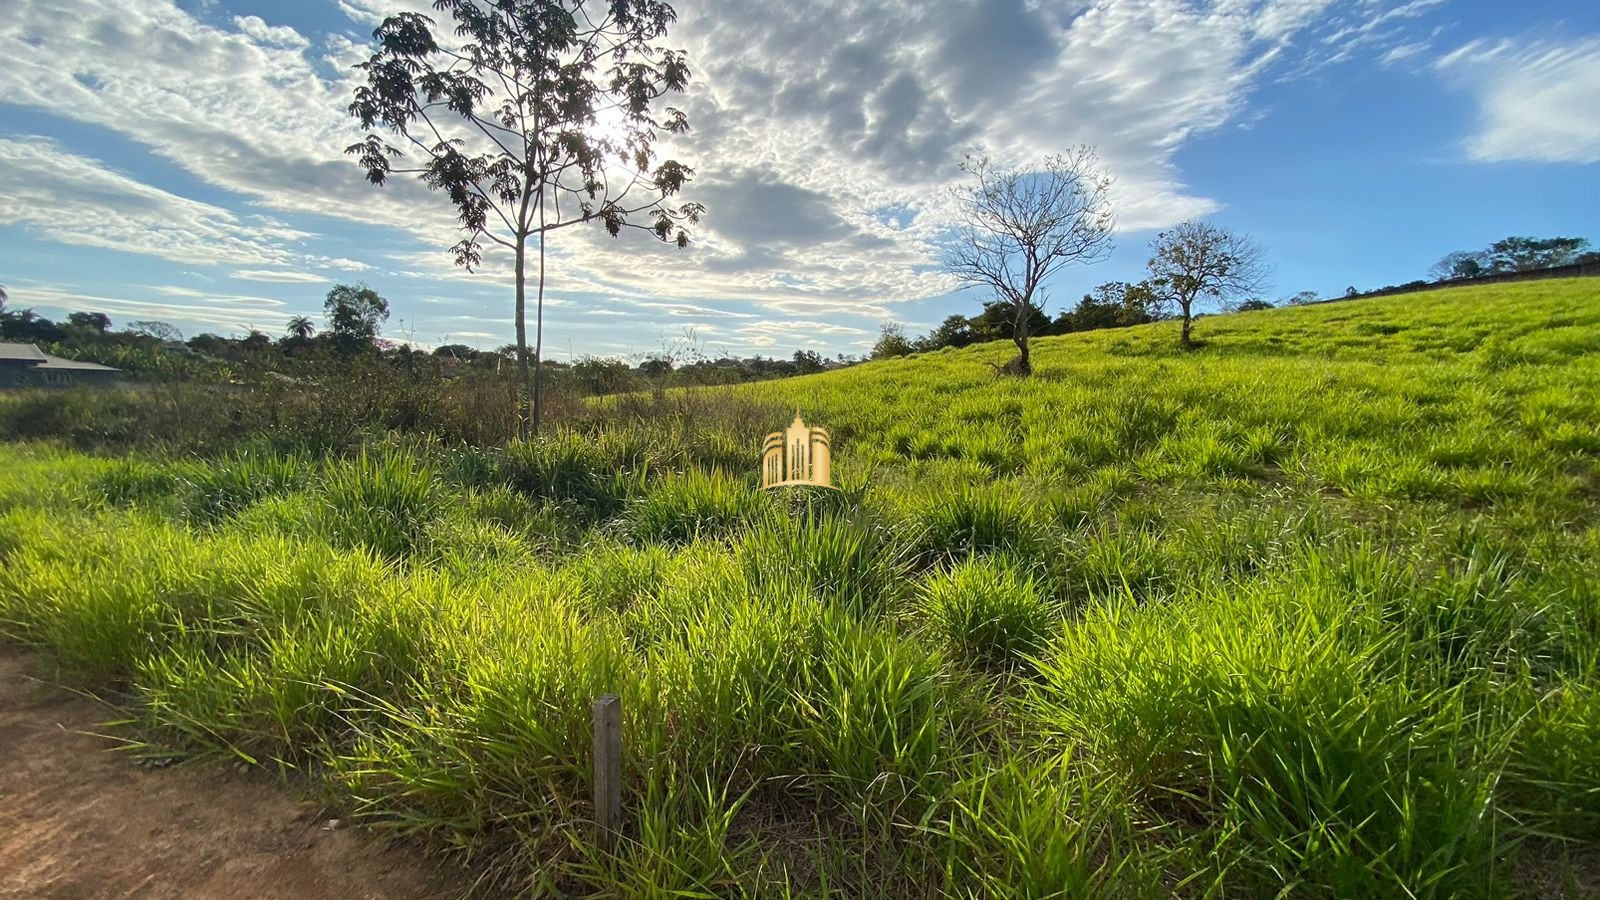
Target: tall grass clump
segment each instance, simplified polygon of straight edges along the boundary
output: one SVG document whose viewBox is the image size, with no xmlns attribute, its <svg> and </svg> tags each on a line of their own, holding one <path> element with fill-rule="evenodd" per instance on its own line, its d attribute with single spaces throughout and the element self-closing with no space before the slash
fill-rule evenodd
<svg viewBox="0 0 1600 900">
<path fill-rule="evenodd" d="M 188 490 L 185 499 L 185 511 L 189 518 L 201 524 L 214 524 L 235 515 L 252 504 L 265 498 L 282 495 L 298 488 L 306 482 L 311 464 L 301 458 L 264 451 L 237 451 L 232 454 L 195 468 L 185 475 Z"/>
<path fill-rule="evenodd" d="M 787 779 L 793 791 L 805 785 L 856 800 L 867 790 L 888 791 L 902 799 L 924 778 L 938 771 L 952 723 L 968 708 L 941 670 L 938 658 L 909 641 L 862 622 L 848 611 L 824 606 L 805 596 L 725 599 L 718 606 L 703 608 L 674 638 L 651 647 L 648 672 L 669 717 L 666 739 L 679 746 L 691 771 L 705 771 L 721 778 L 737 772 L 749 777 Z"/>
<path fill-rule="evenodd" d="M 952 560 L 976 552 L 1008 552 L 1023 556 L 1037 553 L 1042 543 L 1042 534 L 1031 513 L 1029 506 L 1018 493 L 994 488 L 959 487 L 949 491 L 931 491 L 916 499 L 909 528 L 915 536 L 915 552 L 926 563 Z"/>
<path fill-rule="evenodd" d="M 378 454 L 363 451 L 349 461 L 327 466 L 314 492 L 318 505 L 313 520 L 316 531 L 335 545 L 368 548 L 385 559 L 402 559 L 422 548 L 435 521 L 445 509 L 446 499 L 430 465 L 397 450 Z"/>
<path fill-rule="evenodd" d="M 1032 577 L 1018 573 L 1015 568 L 984 558 L 972 558 L 956 564 L 948 571 L 931 574 L 918 585 L 918 603 L 921 615 L 957 656 L 992 669 L 1011 669 L 1029 666 L 1031 657 L 1042 650 L 1061 617 L 1056 605 L 1044 597 Z"/>
<path fill-rule="evenodd" d="M 1333 593 L 1297 598 L 1259 587 L 1220 605 L 1196 596 L 1161 607 L 1103 606 L 1067 628 L 1040 666 L 1041 683 L 1027 704 L 1036 722 L 1068 745 L 1083 745 L 1131 779 L 1151 805 L 1177 820 L 1201 822 L 1217 867 L 1194 877 L 1214 890 L 1238 883 L 1331 896 L 1380 896 L 1402 890 L 1445 897 L 1476 888 L 1493 869 L 1493 819 L 1488 815 L 1491 778 L 1463 754 L 1473 734 L 1462 690 L 1411 685 L 1378 677 L 1395 643 L 1361 631 L 1363 622 Z"/>
<path fill-rule="evenodd" d="M 1600 692 L 1591 668 L 1586 677 L 1564 678 L 1541 693 L 1526 681 L 1508 691 L 1512 696 L 1536 693 L 1508 727 L 1509 738 L 1503 777 L 1503 808 L 1512 822 L 1534 834 L 1580 845 L 1600 841 L 1600 770 L 1592 763 L 1600 754 Z"/>
<path fill-rule="evenodd" d="M 593 518 L 606 518 L 619 512 L 625 501 L 641 491 L 650 463 L 647 445 L 630 434 L 610 431 L 587 435 L 562 430 L 555 434 L 508 444 L 504 452 L 502 479 L 513 488 L 531 496 L 572 504 Z"/>
<path fill-rule="evenodd" d="M 1092 769 L 1070 753 L 1039 760 L 1018 756 L 996 760 L 980 757 L 966 766 L 930 822 L 928 838 L 934 840 L 943 861 L 943 894 L 958 896 L 1013 897 L 1170 897 L 1172 892 L 1167 871 L 1173 855 L 1156 844 L 1141 844 L 1139 807 L 1127 785 L 1115 775 Z"/>
<path fill-rule="evenodd" d="M 750 486 L 719 471 L 706 474 L 696 472 L 666 476 L 655 481 L 642 496 L 629 502 L 624 517 L 628 533 L 637 541 L 670 544 L 684 544 L 698 539 L 715 540 L 729 537 L 737 533 L 752 519 L 771 509 L 768 495 L 753 491 Z"/>
<path fill-rule="evenodd" d="M 114 507 L 145 506 L 160 512 L 161 507 L 176 504 L 183 481 L 181 475 L 170 465 L 132 457 L 112 461 L 89 481 L 88 490 L 91 498 Z"/>
<path fill-rule="evenodd" d="M 876 614 L 893 605 L 905 593 L 906 554 L 883 527 L 864 515 L 846 518 L 811 516 L 801 519 L 768 518 L 747 532 L 737 548 L 746 581 L 759 593 L 784 593 L 798 589 L 826 604 L 863 615 Z"/>
<path fill-rule="evenodd" d="M 639 546 L 606 541 L 592 543 L 569 560 L 565 569 L 574 575 L 582 590 L 596 607 L 622 612 L 630 609 L 642 600 L 659 595 L 675 559 L 667 547 L 649 545 Z"/>
</svg>

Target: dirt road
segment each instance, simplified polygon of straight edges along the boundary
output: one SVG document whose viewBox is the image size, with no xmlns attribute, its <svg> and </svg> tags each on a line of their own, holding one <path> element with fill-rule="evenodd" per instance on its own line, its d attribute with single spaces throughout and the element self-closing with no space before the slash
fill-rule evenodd
<svg viewBox="0 0 1600 900">
<path fill-rule="evenodd" d="M 43 670 L 39 657 L 0 645 L 0 897 L 103 898 L 392 898 L 452 897 L 462 894 L 461 884 L 448 881 L 414 852 L 381 847 L 358 830 L 327 828 L 327 816 L 316 805 L 300 802 L 268 773 L 200 763 L 162 768 L 139 767 L 129 754 L 109 752 L 117 742 L 97 735 L 108 730 L 99 724 L 117 718 L 113 709 L 34 677 Z"/>
</svg>

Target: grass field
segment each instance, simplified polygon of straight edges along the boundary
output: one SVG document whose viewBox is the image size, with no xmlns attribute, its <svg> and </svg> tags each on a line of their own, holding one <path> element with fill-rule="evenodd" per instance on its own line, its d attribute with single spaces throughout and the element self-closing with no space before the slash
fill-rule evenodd
<svg viewBox="0 0 1600 900">
<path fill-rule="evenodd" d="M 533 892 L 645 895 L 1442 897 L 1583 894 L 1600 884 L 1600 279 L 1512 284 L 1209 318 L 1197 323 L 1198 350 L 1180 352 L 1174 323 L 1039 340 L 1032 380 L 996 378 L 1010 345 L 983 345 L 740 388 L 608 401 L 544 442 L 476 449 L 388 439 L 342 459 L 243 450 L 223 458 L 95 457 L 42 444 L 8 445 L 0 478 L 0 627 L 14 639 L 51 648 L 75 682 L 117 693 L 158 744 L 302 770 L 354 816 L 451 846 L 489 882 Z M 588 849 L 589 702 L 606 691 L 623 697 L 628 840 L 613 860 Z M 832 431 L 838 495 L 771 496 L 755 490 L 761 436 L 786 424 L 795 409 Z"/>
</svg>

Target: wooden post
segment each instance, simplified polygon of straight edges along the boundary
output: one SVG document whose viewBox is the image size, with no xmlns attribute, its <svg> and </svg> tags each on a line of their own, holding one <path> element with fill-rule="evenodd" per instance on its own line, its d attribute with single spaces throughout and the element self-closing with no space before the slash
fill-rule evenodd
<svg viewBox="0 0 1600 900">
<path fill-rule="evenodd" d="M 621 818 L 621 712 L 619 696 L 608 694 L 595 699 L 593 706 L 594 733 L 593 756 L 593 794 L 595 811 L 596 843 L 602 852 L 609 854 L 613 852 Z"/>
</svg>

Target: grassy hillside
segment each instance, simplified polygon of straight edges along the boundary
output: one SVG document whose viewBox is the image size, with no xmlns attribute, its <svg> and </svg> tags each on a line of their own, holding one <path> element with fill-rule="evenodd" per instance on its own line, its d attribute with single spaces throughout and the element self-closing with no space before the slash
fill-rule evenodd
<svg viewBox="0 0 1600 900">
<path fill-rule="evenodd" d="M 71 679 L 118 693 L 160 743 L 303 769 L 370 824 L 428 834 L 500 883 L 539 893 L 903 896 L 1533 896 L 1600 889 L 1600 280 L 1505 285 L 1203 319 L 1198 351 L 1178 352 L 1170 324 L 1042 340 L 1032 380 L 996 379 L 1005 346 L 975 347 L 744 388 L 612 401 L 547 441 L 492 449 L 385 440 L 352 457 L 97 458 L 37 444 L 8 446 L 0 482 L 0 629 L 53 650 Z M 589 702 L 604 691 L 623 696 L 628 840 L 614 860 L 587 848 Z M 786 424 L 794 406 L 832 431 L 840 495 L 776 497 L 754 490 L 760 436 Z"/>
</svg>

